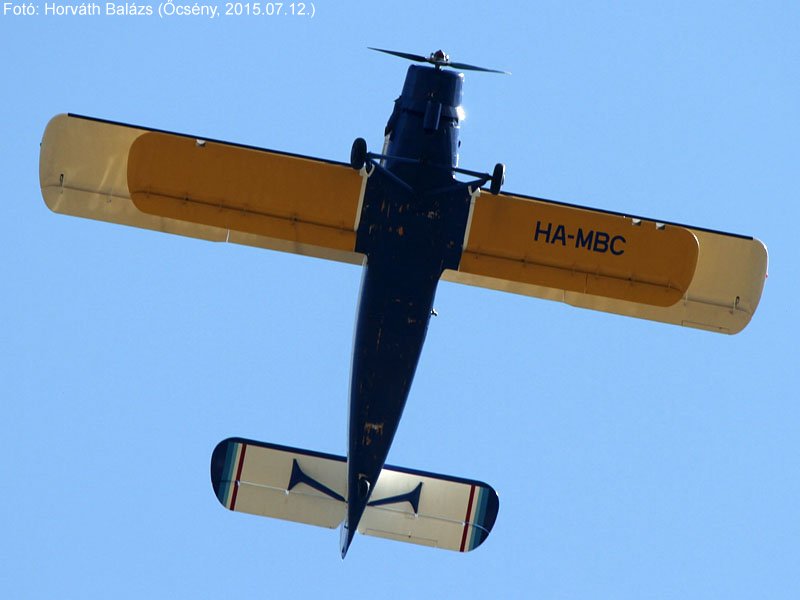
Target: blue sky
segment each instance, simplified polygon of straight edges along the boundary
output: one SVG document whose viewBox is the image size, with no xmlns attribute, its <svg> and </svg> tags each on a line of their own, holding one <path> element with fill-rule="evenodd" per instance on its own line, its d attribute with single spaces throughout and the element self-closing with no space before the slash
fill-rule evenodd
<svg viewBox="0 0 800 600">
<path fill-rule="evenodd" d="M 0 154 L 5 183 L 0 210 L 5 227 L 2 278 L 0 469 L 5 483 L 0 506 L 0 588 L 6 598 L 131 598 L 375 594 L 385 597 L 688 598 L 795 598 L 800 588 L 800 409 L 797 402 L 798 192 L 800 9 L 796 3 L 482 2 L 384 4 L 319 0 L 313 18 L 0 17 L 3 89 Z M 333 453 L 344 452 L 351 343 L 360 275 L 357 267 L 232 245 L 219 245 L 51 214 L 38 190 L 38 142 L 49 118 L 69 112 L 345 161 L 353 138 L 363 135 L 375 149 L 405 73 L 404 61 L 365 50 L 368 45 L 424 53 L 442 47 L 457 60 L 512 71 L 512 76 L 467 74 L 461 165 L 479 171 L 507 163 L 506 190 L 756 236 L 770 248 L 770 276 L 751 326 L 734 338 L 580 310 L 554 303 L 442 283 L 424 353 L 390 460 L 395 465 L 485 480 L 499 491 L 501 503 L 496 529 L 482 547 L 466 556 L 360 536 L 342 563 L 336 532 L 230 513 L 219 506 L 209 484 L 208 463 L 215 443 L 231 434 Z"/>
</svg>

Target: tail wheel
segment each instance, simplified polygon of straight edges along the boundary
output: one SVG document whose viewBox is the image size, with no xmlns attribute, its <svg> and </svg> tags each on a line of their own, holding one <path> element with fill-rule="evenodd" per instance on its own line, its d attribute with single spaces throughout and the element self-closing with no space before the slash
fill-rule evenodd
<svg viewBox="0 0 800 600">
<path fill-rule="evenodd" d="M 362 138 L 356 138 L 353 143 L 350 156 L 350 164 L 353 169 L 360 170 L 365 165 L 367 158 L 367 142 Z"/>
<path fill-rule="evenodd" d="M 494 168 L 493 173 L 491 178 L 490 191 L 491 194 L 496 195 L 499 193 L 501 188 L 504 183 L 505 173 L 505 165 L 501 163 L 497 163 Z"/>
</svg>

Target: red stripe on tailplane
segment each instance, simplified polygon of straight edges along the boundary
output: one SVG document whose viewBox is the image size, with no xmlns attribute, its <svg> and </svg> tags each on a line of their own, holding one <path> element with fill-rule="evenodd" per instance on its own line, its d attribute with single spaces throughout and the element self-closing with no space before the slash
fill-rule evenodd
<svg viewBox="0 0 800 600">
<path fill-rule="evenodd" d="M 231 499 L 230 510 L 235 510 L 236 499 L 242 472 L 246 450 L 247 445 L 243 443 L 241 445 L 241 451 L 239 459 L 235 481 L 233 482 L 234 486 Z"/>
<path fill-rule="evenodd" d="M 465 518 L 464 521 L 464 528 L 460 547 L 460 551 L 463 552 L 465 551 L 467 536 L 470 526 L 470 515 L 474 498 L 475 489 L 475 485 L 471 485 L 470 494 Z"/>
</svg>

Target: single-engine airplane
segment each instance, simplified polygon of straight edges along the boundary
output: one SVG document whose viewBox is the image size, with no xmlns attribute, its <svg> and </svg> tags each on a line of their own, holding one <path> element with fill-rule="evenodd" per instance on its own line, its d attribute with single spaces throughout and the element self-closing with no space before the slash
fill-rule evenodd
<svg viewBox="0 0 800 600">
<path fill-rule="evenodd" d="M 426 65 L 411 65 L 385 128 L 385 142 L 381 153 L 369 152 L 365 140 L 356 138 L 347 164 L 68 114 L 54 117 L 46 128 L 41 146 L 40 181 L 44 201 L 53 211 L 214 241 L 225 241 L 364 265 L 353 351 L 347 458 L 238 438 L 225 439 L 212 453 L 211 480 L 218 499 L 228 509 L 334 528 L 341 525 L 341 553 L 344 558 L 356 533 L 469 552 L 485 540 L 495 521 L 499 504 L 496 492 L 483 482 L 385 465 L 419 360 L 440 279 L 564 302 L 576 306 L 730 334 L 745 328 L 759 303 L 767 268 L 766 246 L 754 238 L 502 192 L 504 166 L 498 163 L 490 174 L 457 168 L 463 72 L 492 70 L 454 62 L 442 50 L 427 56 L 381 50 Z"/>
</svg>

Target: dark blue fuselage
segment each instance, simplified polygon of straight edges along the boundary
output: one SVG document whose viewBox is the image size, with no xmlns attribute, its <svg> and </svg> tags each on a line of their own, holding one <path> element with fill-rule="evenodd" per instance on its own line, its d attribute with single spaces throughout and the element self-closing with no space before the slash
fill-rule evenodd
<svg viewBox="0 0 800 600">
<path fill-rule="evenodd" d="M 387 128 L 386 158 L 373 171 L 368 179 L 357 235 L 356 250 L 366 255 L 358 312 L 352 364 L 348 445 L 348 513 L 342 532 L 342 555 L 346 553 L 385 461 L 403 411 L 427 331 L 438 281 L 444 269 L 458 268 L 470 204 L 470 195 L 466 184 L 455 181 L 453 169 L 457 161 L 459 117 L 463 76 L 459 73 L 430 67 L 410 66 L 401 96 L 396 100 Z"/>
</svg>

